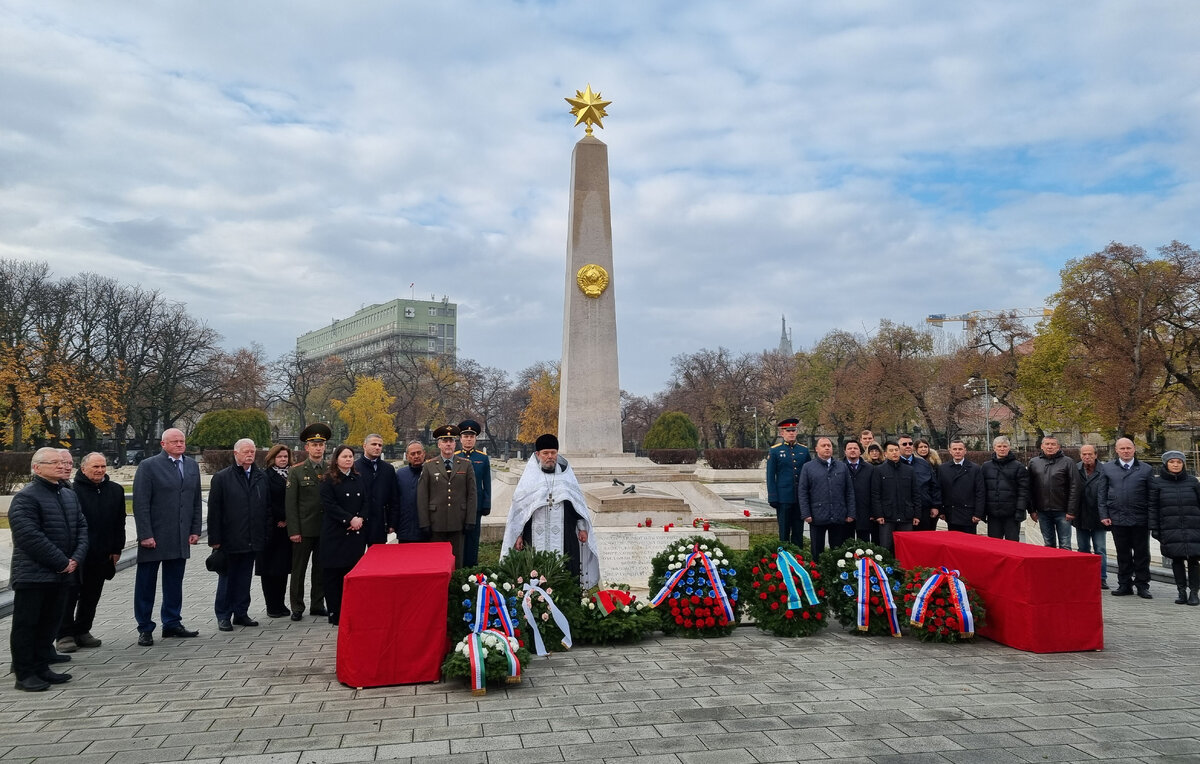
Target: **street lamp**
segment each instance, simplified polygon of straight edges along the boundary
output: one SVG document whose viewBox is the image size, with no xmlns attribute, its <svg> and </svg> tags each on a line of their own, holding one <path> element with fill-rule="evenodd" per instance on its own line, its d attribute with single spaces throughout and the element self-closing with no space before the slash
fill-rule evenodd
<svg viewBox="0 0 1200 764">
<path fill-rule="evenodd" d="M 759 449 L 759 433 L 757 423 L 757 410 L 755 406 L 743 406 L 743 412 L 752 412 L 754 421 L 755 443 L 755 449 Z"/>
<path fill-rule="evenodd" d="M 975 391 L 980 382 L 982 382 L 985 408 L 985 451 L 989 448 L 991 443 L 990 432 L 990 401 L 989 380 L 986 378 L 978 379 L 972 376 L 963 387 Z"/>
</svg>

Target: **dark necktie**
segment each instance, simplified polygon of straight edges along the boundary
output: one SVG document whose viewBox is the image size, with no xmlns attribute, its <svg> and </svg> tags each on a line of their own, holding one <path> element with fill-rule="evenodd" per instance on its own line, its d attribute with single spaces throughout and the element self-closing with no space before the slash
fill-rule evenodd
<svg viewBox="0 0 1200 764">
<path fill-rule="evenodd" d="M 182 458 L 172 460 L 174 461 L 180 476 L 182 479 L 183 475 Z"/>
<path fill-rule="evenodd" d="M 445 471 L 450 472 L 452 468 L 452 460 L 448 459 L 446 459 L 444 463 L 445 463 Z"/>
<path fill-rule="evenodd" d="M 1122 466 L 1125 471 L 1129 471 L 1131 469 L 1131 465 L 1129 464 L 1123 464 Z"/>
</svg>

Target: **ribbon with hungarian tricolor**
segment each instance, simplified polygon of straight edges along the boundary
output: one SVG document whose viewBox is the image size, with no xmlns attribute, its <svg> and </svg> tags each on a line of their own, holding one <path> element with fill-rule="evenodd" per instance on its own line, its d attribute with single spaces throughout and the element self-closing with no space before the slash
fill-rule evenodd
<svg viewBox="0 0 1200 764">
<path fill-rule="evenodd" d="M 939 567 L 938 572 L 929 577 L 918 592 L 914 601 L 911 618 L 911 623 L 915 626 L 921 627 L 928 614 L 930 602 L 944 582 L 947 586 L 950 601 L 958 620 L 958 631 L 963 636 L 974 636 L 974 618 L 970 605 L 966 584 L 962 581 L 958 570 L 950 570 L 945 567 Z"/>
<path fill-rule="evenodd" d="M 538 585 L 531 583 L 526 583 L 523 588 L 525 593 L 522 602 L 524 614 L 533 636 L 535 647 L 535 651 L 538 656 L 544 656 L 548 654 L 538 626 L 536 617 L 532 610 L 532 596 L 536 594 L 543 598 L 556 625 L 563 634 L 562 645 L 569 650 L 572 646 L 572 640 L 569 622 L 565 616 L 555 604 L 549 594 Z"/>
<path fill-rule="evenodd" d="M 734 609 L 725 590 L 723 582 L 707 552 L 701 550 L 699 544 L 695 544 L 692 552 L 682 564 L 680 568 L 668 577 L 664 586 L 650 601 L 650 607 L 657 607 L 671 597 L 674 590 L 694 565 L 700 568 L 708 582 L 715 598 L 720 602 L 726 618 L 731 624 L 735 619 Z"/>
<path fill-rule="evenodd" d="M 802 595 L 807 598 L 810 605 L 818 605 L 819 601 L 809 573 L 800 561 L 791 553 L 780 547 L 776 557 L 778 569 L 783 575 L 783 579 L 788 595 L 788 610 L 799 610 L 803 605 Z M 800 584 L 800 588 L 795 584 L 798 580 Z"/>
<path fill-rule="evenodd" d="M 901 637 L 900 625 L 895 603 L 887 576 L 882 567 L 872 557 L 865 555 L 860 556 L 856 554 L 856 567 L 858 582 L 856 613 L 858 630 L 868 631 L 871 605 L 870 599 L 873 589 L 872 578 L 878 586 L 879 593 L 888 618 L 889 631 L 893 637 Z"/>
<path fill-rule="evenodd" d="M 480 575 L 478 579 L 478 584 L 473 625 L 473 630 L 477 632 L 488 630 L 490 613 L 495 612 L 499 624 L 492 624 L 503 631 L 508 636 L 514 636 L 514 628 L 504 598 L 497 590 L 494 584 L 487 581 L 486 576 Z"/>
<path fill-rule="evenodd" d="M 486 629 L 481 632 L 473 632 L 466 637 L 466 655 L 470 670 L 470 678 L 473 694 L 482 695 L 486 693 L 486 680 L 485 651 L 488 647 L 502 650 L 508 662 L 508 672 L 507 683 L 512 684 L 521 682 L 521 665 L 515 651 L 508 640 L 509 636 L 498 630 Z M 495 638 L 487 640 L 488 636 Z"/>
</svg>

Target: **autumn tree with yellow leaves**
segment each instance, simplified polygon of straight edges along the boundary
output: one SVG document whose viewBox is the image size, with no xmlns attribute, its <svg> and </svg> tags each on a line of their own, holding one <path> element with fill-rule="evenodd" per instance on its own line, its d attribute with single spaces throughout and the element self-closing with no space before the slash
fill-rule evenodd
<svg viewBox="0 0 1200 764">
<path fill-rule="evenodd" d="M 363 442 L 368 434 L 378 434 L 386 445 L 394 444 L 398 436 L 394 423 L 394 415 L 389 411 L 396 398 L 386 392 L 382 380 L 377 377 L 357 376 L 353 393 L 343 401 L 335 399 L 330 402 L 334 410 L 349 429 L 346 442 L 354 444 Z"/>
</svg>

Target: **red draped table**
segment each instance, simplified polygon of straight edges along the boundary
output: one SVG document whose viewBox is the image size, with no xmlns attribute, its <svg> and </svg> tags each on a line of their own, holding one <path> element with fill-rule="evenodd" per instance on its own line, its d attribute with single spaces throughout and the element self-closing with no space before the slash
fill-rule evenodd
<svg viewBox="0 0 1200 764">
<path fill-rule="evenodd" d="M 1040 653 L 1103 650 L 1103 624 L 1099 582 L 1100 556 L 950 531 L 898 533 L 894 535 L 897 560 L 902 567 L 945 567 L 959 570 L 963 579 L 981 595 L 987 610 L 987 625 L 978 629 L 980 635 L 1018 649 Z"/>
<path fill-rule="evenodd" d="M 440 668 L 447 649 L 448 584 L 455 565 L 450 543 L 373 544 L 345 579 L 337 645 L 337 679 L 352 688 L 436 681 L 440 679 Z"/>
</svg>

